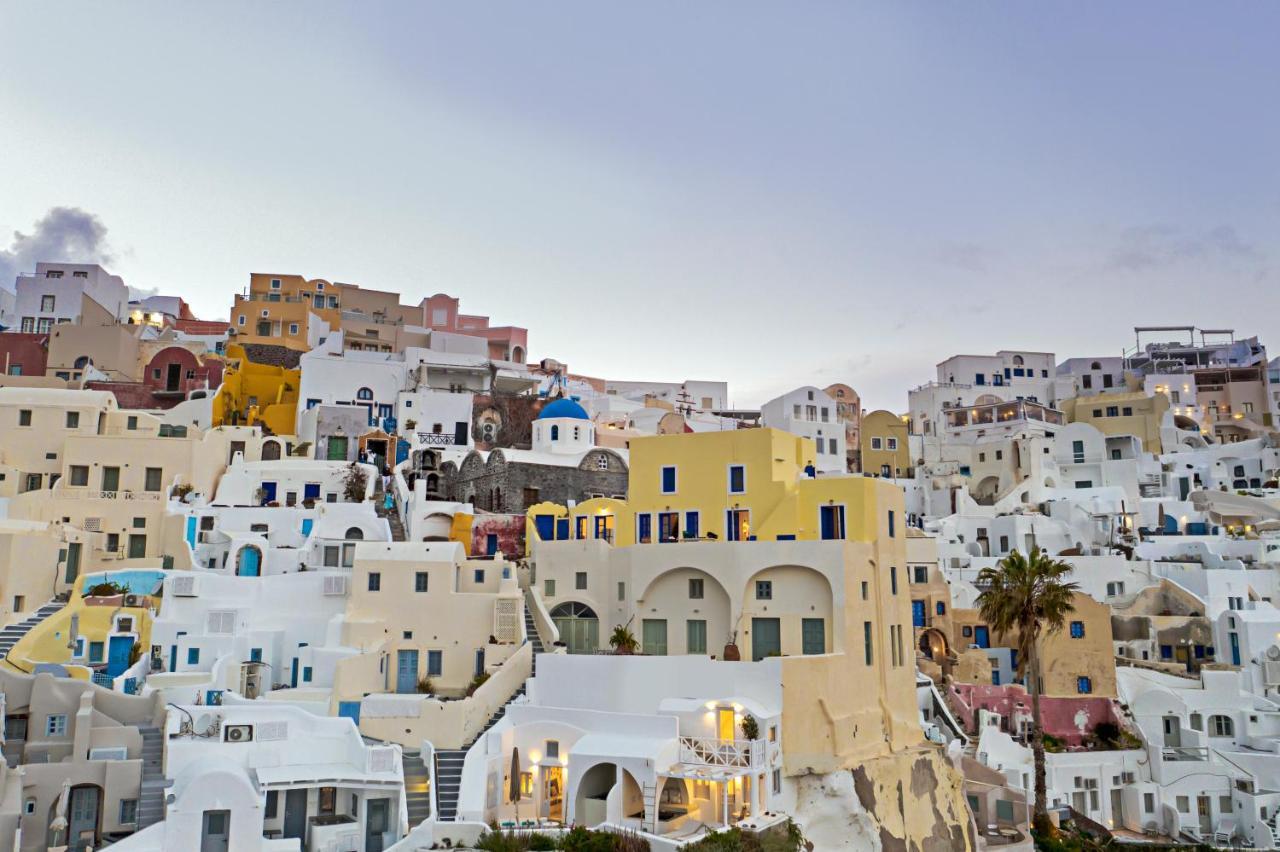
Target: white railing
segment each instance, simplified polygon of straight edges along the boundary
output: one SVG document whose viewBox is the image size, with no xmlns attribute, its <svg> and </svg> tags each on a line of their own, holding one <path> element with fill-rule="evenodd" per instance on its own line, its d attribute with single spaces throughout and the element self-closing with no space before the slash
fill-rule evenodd
<svg viewBox="0 0 1280 852">
<path fill-rule="evenodd" d="M 137 492 L 129 490 L 99 491 L 83 490 L 73 487 L 68 487 L 59 491 L 57 496 L 74 499 L 113 499 L 144 501 L 159 501 L 162 497 L 162 492 Z"/>
<path fill-rule="evenodd" d="M 679 759 L 681 763 L 709 766 L 748 768 L 762 766 L 765 761 L 765 742 L 761 740 L 744 740 L 738 739 L 731 741 L 712 738 L 684 737 L 679 737 L 680 753 Z"/>
</svg>

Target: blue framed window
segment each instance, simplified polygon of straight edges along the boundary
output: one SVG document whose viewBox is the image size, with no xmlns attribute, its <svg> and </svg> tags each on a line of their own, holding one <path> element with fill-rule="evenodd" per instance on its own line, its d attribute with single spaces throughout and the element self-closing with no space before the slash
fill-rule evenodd
<svg viewBox="0 0 1280 852">
<path fill-rule="evenodd" d="M 686 512 L 685 528 L 684 533 L 686 538 L 695 539 L 699 537 L 700 531 L 700 519 L 699 512 L 695 511 Z"/>
<path fill-rule="evenodd" d="M 89 645 L 89 662 L 93 663 L 98 662 L 102 662 L 104 658 L 104 643 L 100 641 L 91 641 Z"/>
<path fill-rule="evenodd" d="M 303 667 L 303 682 L 310 682 L 312 679 L 313 671 L 313 667 L 309 666 Z"/>
<path fill-rule="evenodd" d="M 729 493 L 734 494 L 740 494 L 745 492 L 745 465 L 731 465 L 729 468 Z"/>
<path fill-rule="evenodd" d="M 651 515 L 647 514 L 639 514 L 637 517 L 637 541 L 642 542 L 651 541 Z"/>
<path fill-rule="evenodd" d="M 936 615 L 944 615 L 946 612 L 946 604 L 940 601 L 936 603 Z"/>
<path fill-rule="evenodd" d="M 427 674 L 430 676 L 441 676 L 443 668 L 442 663 L 442 651 L 438 650 L 429 650 L 427 653 Z"/>
<path fill-rule="evenodd" d="M 195 665 L 199 663 L 200 655 L 200 649 L 193 647 L 188 649 L 187 662 L 190 665 Z"/>
<path fill-rule="evenodd" d="M 1172 645 L 1160 645 L 1160 655 L 1162 660 L 1171 660 L 1173 657 L 1173 649 Z"/>
<path fill-rule="evenodd" d="M 667 494 L 672 494 L 676 492 L 677 486 L 677 470 L 675 466 L 664 466 L 661 470 L 661 481 L 662 493 Z"/>
<path fill-rule="evenodd" d="M 262 662 L 262 648 L 251 648 L 250 655 L 250 662 Z"/>
<path fill-rule="evenodd" d="M 1072 621 L 1069 628 L 1070 632 L 1070 637 L 1074 639 L 1079 639 L 1084 638 L 1085 633 L 1083 621 Z"/>
<path fill-rule="evenodd" d="M 484 582 L 485 578 L 485 569 L 474 569 L 474 582 L 478 584 Z"/>
<path fill-rule="evenodd" d="M 1081 676 L 1077 678 L 1077 692 L 1080 694 L 1091 694 L 1092 690 L 1091 678 L 1087 676 Z"/>
<path fill-rule="evenodd" d="M 381 579 L 380 572 L 370 572 L 368 576 L 368 591 L 380 591 L 381 583 Z"/>
</svg>

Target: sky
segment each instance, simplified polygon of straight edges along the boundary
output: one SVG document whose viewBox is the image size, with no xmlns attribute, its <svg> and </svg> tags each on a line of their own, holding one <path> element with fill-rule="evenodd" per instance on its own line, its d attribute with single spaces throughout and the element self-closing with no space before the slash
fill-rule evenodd
<svg viewBox="0 0 1280 852">
<path fill-rule="evenodd" d="M 5 3 L 0 15 L 0 274 L 7 282 L 39 260 L 99 260 L 133 287 L 184 296 L 201 318 L 224 318 L 252 272 L 292 273 L 402 292 L 405 304 L 440 291 L 461 297 L 463 310 L 528 328 L 531 358 L 556 357 L 577 373 L 629 380 L 725 379 L 733 406 L 753 406 L 800 385 L 848 382 L 870 408 L 905 409 L 907 389 L 935 378 L 934 364 L 952 355 L 1025 348 L 1070 357 L 1117 355 L 1132 344 L 1134 325 L 1192 324 L 1260 335 L 1280 351 L 1280 114 L 1274 107 L 1280 5 L 1175 3 L 654 2 L 639 3 Z"/>
</svg>

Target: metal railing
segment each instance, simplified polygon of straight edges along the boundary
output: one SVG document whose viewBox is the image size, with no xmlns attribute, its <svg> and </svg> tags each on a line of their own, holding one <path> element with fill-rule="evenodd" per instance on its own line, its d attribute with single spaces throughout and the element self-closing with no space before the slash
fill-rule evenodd
<svg viewBox="0 0 1280 852">
<path fill-rule="evenodd" d="M 82 490 L 78 487 L 69 487 L 59 492 L 58 497 L 77 499 L 96 499 L 148 501 L 158 501 L 162 499 L 163 492 L 138 492 L 130 490 Z"/>
<path fill-rule="evenodd" d="M 1161 753 L 1163 761 L 1208 761 L 1209 748 L 1179 747 L 1166 747 L 1161 747 Z"/>
</svg>

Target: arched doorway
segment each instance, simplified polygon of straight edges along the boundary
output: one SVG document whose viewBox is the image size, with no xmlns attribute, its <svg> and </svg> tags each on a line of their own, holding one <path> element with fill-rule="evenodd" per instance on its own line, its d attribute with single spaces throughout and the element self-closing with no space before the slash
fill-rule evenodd
<svg viewBox="0 0 1280 852">
<path fill-rule="evenodd" d="M 599 647 L 599 619 L 591 608 L 584 604 L 571 601 L 558 605 L 551 611 L 550 615 L 560 634 L 560 640 L 566 644 L 568 653 L 594 653 Z"/>
<path fill-rule="evenodd" d="M 281 459 L 281 448 L 279 442 L 275 440 L 264 442 L 262 449 L 261 457 L 263 461 L 272 461 Z"/>
<path fill-rule="evenodd" d="M 65 812 L 66 828 L 61 830 L 48 829 L 47 842 L 48 847 L 66 846 L 70 852 L 78 852 L 99 847 L 101 838 L 101 814 L 103 799 L 101 788 L 95 785 L 87 784 L 70 787 Z M 50 826 L 57 818 L 58 803 L 56 799 L 50 810 Z"/>
<path fill-rule="evenodd" d="M 357 527 L 352 527 L 347 529 L 344 535 L 344 539 L 349 540 L 354 540 L 356 541 L 363 540 L 363 532 L 361 528 Z"/>
<path fill-rule="evenodd" d="M 607 810 L 607 797 L 617 783 L 618 769 L 616 763 L 607 762 L 594 765 L 584 773 L 579 781 L 574 803 L 574 810 L 570 817 L 575 824 L 593 827 L 610 819 Z"/>
<path fill-rule="evenodd" d="M 259 548 L 253 545 L 247 545 L 238 550 L 236 562 L 236 576 L 260 576 L 262 555 Z"/>
<path fill-rule="evenodd" d="M 922 632 L 919 641 L 919 650 L 926 658 L 940 662 L 949 655 L 949 651 L 945 635 L 941 630 L 931 628 Z"/>
</svg>

